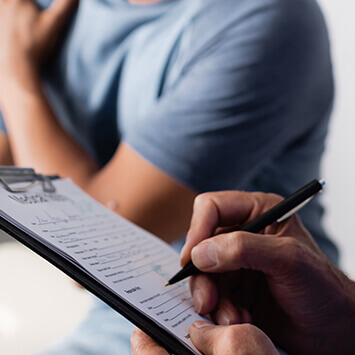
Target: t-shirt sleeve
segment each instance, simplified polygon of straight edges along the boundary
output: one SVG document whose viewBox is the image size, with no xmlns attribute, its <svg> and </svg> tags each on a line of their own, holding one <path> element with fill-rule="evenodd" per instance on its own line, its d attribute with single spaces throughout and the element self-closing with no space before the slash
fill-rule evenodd
<svg viewBox="0 0 355 355">
<path fill-rule="evenodd" d="M 250 9 L 210 40 L 184 67 L 178 80 L 162 95 L 158 104 L 141 122 L 140 128 L 122 138 L 129 146 L 154 165 L 181 183 L 199 192 L 210 190 L 242 188 L 278 154 L 317 124 L 329 109 L 333 96 L 332 75 L 327 35 L 323 19 L 317 8 L 289 6 L 291 2 L 280 1 L 288 4 Z M 191 46 L 198 42 L 199 32 L 191 33 Z"/>
</svg>

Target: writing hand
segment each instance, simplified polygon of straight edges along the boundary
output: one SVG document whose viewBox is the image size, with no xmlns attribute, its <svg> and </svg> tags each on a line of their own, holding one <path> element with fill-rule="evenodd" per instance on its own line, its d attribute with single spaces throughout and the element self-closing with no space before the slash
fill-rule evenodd
<svg viewBox="0 0 355 355">
<path fill-rule="evenodd" d="M 281 224 L 275 224 L 265 229 L 262 235 L 243 232 L 231 232 L 230 230 L 248 222 L 280 202 L 279 196 L 256 193 L 250 194 L 232 191 L 200 195 L 196 200 L 191 225 L 181 257 L 182 265 L 186 264 L 192 256 L 193 264 L 206 273 L 192 277 L 190 283 L 196 310 L 203 315 L 210 313 L 213 319 L 220 324 L 231 324 L 251 321 L 269 335 L 274 342 L 278 342 L 288 351 L 294 353 L 319 353 L 336 351 L 346 353 L 353 351 L 352 333 L 355 325 L 355 285 L 339 270 L 331 264 L 317 246 L 296 215 Z"/>
</svg>

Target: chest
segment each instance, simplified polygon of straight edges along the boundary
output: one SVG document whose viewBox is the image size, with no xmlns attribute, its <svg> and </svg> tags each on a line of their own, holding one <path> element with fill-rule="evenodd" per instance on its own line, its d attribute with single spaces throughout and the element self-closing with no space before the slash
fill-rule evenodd
<svg viewBox="0 0 355 355">
<path fill-rule="evenodd" d="M 107 160 L 125 134 L 140 125 L 141 120 L 152 119 L 149 114 L 159 102 L 161 96 L 176 84 L 180 77 L 184 60 L 183 51 L 184 43 L 188 42 L 188 38 L 183 35 L 198 7 L 197 2 L 184 0 L 166 2 L 159 6 L 131 6 L 124 2 L 93 0 L 81 1 L 76 17 L 70 28 L 58 59 L 50 71 L 47 79 L 48 95 L 59 120 L 66 129 L 94 155 L 106 155 L 103 160 Z"/>
</svg>

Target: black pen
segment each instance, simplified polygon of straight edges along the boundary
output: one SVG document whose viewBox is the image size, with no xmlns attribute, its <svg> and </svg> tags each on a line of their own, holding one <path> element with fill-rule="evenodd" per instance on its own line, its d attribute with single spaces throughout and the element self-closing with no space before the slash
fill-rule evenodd
<svg viewBox="0 0 355 355">
<path fill-rule="evenodd" d="M 302 188 L 252 221 L 240 229 L 240 231 L 244 231 L 252 233 L 258 233 L 268 226 L 276 222 L 280 223 L 288 218 L 304 206 L 318 193 L 322 190 L 325 184 L 324 180 L 314 180 Z M 165 286 L 172 285 L 196 273 L 200 272 L 191 261 L 165 284 Z"/>
</svg>

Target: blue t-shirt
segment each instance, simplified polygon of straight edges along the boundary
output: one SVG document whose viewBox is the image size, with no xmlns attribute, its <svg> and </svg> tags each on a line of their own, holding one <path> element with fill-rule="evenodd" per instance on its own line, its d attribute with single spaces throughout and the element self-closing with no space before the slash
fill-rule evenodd
<svg viewBox="0 0 355 355">
<path fill-rule="evenodd" d="M 47 66 L 44 79 L 46 92 L 56 114 L 63 127 L 103 166 L 110 160 L 120 142 L 124 141 L 141 156 L 182 184 L 199 192 L 226 189 L 259 190 L 287 195 L 320 174 L 320 161 L 333 99 L 333 81 L 327 32 L 323 18 L 314 0 L 167 0 L 148 6 L 131 4 L 122 0 L 82 0 L 57 59 Z M 321 226 L 322 209 L 319 201 L 314 201 L 300 213 L 304 222 L 324 251 L 333 261 L 337 260 L 337 250 L 326 236 Z"/>
</svg>

